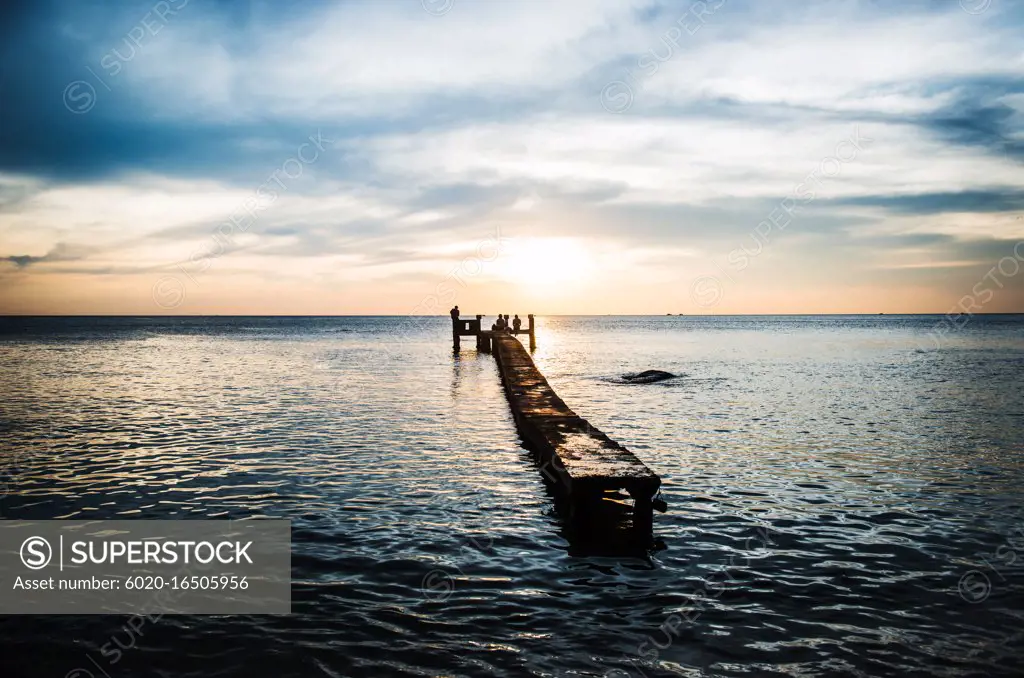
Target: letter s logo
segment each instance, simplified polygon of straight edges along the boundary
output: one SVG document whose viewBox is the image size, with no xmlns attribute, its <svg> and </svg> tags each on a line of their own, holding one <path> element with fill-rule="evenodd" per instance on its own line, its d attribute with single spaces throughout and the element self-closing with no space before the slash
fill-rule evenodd
<svg viewBox="0 0 1024 678">
<path fill-rule="evenodd" d="M 21 560 L 26 567 L 33 570 L 38 570 L 47 566 L 50 562 L 52 558 L 52 548 L 46 539 L 37 536 L 33 536 L 25 540 L 21 546 L 20 553 Z"/>
</svg>

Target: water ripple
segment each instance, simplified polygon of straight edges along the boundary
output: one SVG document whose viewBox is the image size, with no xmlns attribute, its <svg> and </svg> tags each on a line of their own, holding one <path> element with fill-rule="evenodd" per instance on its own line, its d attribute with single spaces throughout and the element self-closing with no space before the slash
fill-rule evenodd
<svg viewBox="0 0 1024 678">
<path fill-rule="evenodd" d="M 453 360 L 442 319 L 10 319 L 0 330 L 0 376 L 6 392 L 0 408 L 6 488 L 0 510 L 4 519 L 285 517 L 293 521 L 293 612 L 290 616 L 164 617 L 141 637 L 130 637 L 123 617 L 32 617 L 2 620 L 11 675 L 64 675 L 94 659 L 114 674 L 174 676 L 699 676 L 1015 675 L 1024 638 L 1024 509 L 1021 498 L 1024 428 L 1024 323 L 1018 318 L 978 319 L 939 351 L 918 349 L 934 319 L 887 318 L 542 318 L 536 361 L 566 402 L 661 473 L 670 511 L 654 521 L 665 550 L 628 556 L 589 553 L 563 524 L 530 456 L 521 448 L 491 358 L 468 350 Z M 653 368 L 681 375 L 664 383 L 625 388 L 608 378 Z M 105 650 L 114 639 L 127 646 L 114 665 Z"/>
</svg>

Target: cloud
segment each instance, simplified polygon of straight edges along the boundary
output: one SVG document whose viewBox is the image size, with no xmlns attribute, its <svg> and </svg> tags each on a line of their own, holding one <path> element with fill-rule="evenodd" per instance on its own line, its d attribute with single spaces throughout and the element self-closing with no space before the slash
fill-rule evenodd
<svg viewBox="0 0 1024 678">
<path fill-rule="evenodd" d="M 5 257 L 1 260 L 12 263 L 21 270 L 31 265 L 47 262 L 59 262 L 76 261 L 82 258 L 86 255 L 87 251 L 81 248 L 70 246 L 65 243 L 57 243 L 50 251 L 45 254 L 40 256 L 22 255 L 13 255 Z"/>
<path fill-rule="evenodd" d="M 835 201 L 839 203 L 849 205 L 879 206 L 893 212 L 921 214 L 938 214 L 950 212 L 961 213 L 966 212 L 975 213 L 1012 212 L 1024 210 L 1024 189 L 1013 187 L 1006 187 L 999 190 L 974 190 L 950 192 L 939 192 L 903 195 L 866 195 Z"/>
<path fill-rule="evenodd" d="M 590 253 L 615 251 L 637 271 L 685 289 L 696 272 L 755 242 L 759 226 L 800 186 L 815 182 L 815 194 L 786 229 L 774 230 L 759 265 L 792 282 L 788 298 L 799 299 L 812 272 L 862 282 L 881 271 L 912 271 L 932 300 L 951 290 L 943 272 L 952 261 L 979 266 L 1020 235 L 1024 177 L 1024 59 L 1019 46 L 1024 10 L 1008 2 L 971 16 L 954 3 L 910 2 L 894 7 L 847 0 L 797 5 L 728 0 L 701 18 L 688 5 L 652 0 L 569 0 L 555 4 L 458 2 L 444 16 L 431 16 L 417 3 L 312 2 L 288 5 L 251 0 L 204 3 L 169 0 L 163 14 L 149 1 L 102 8 L 86 3 L 14 3 L 0 17 L 5 56 L 0 91 L 11 105 L 0 107 L 0 257 L 9 263 L 0 276 L 101 276 L 111 281 L 101 294 L 155 273 L 219 281 L 189 295 L 195 301 L 261 270 L 284 284 L 318 285 L 372 275 L 382 303 L 445 273 L 493 233 L 526 241 L 572 242 Z M 242 229 L 231 217 L 319 130 L 332 146 L 281 188 L 279 197 Z M 612 81 L 627 83 L 629 106 L 617 114 L 605 109 L 600 93 Z M 858 135 L 870 140 L 831 177 L 826 168 L 842 143 Z M 477 278 L 482 289 L 511 282 L 486 270 Z M 0 310 L 25 303 L 1 293 Z"/>
</svg>

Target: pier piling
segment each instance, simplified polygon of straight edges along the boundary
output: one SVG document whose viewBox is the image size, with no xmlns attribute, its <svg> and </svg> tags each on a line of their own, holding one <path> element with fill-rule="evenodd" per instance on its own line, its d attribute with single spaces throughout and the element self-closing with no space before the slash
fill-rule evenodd
<svg viewBox="0 0 1024 678">
<path fill-rule="evenodd" d="M 452 318 L 452 326 L 453 352 L 459 352 L 461 345 L 461 336 L 474 336 L 479 337 L 481 330 L 482 315 L 476 315 L 475 320 L 469 320 L 458 318 Z"/>
</svg>

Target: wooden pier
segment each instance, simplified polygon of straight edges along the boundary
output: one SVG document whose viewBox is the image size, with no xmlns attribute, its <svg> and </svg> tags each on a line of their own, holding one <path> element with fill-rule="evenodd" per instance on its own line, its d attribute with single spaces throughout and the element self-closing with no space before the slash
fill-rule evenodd
<svg viewBox="0 0 1024 678">
<path fill-rule="evenodd" d="M 665 503 L 655 497 L 662 480 L 631 452 L 572 411 L 550 386 L 522 344 L 508 331 L 480 330 L 481 315 L 474 320 L 453 320 L 454 348 L 459 350 L 459 337 L 468 335 L 475 330 L 478 351 L 494 353 L 505 391 L 519 432 L 529 448 L 538 456 L 542 474 L 563 491 L 569 502 L 572 518 L 591 514 L 601 500 L 624 489 L 633 500 L 633 526 L 649 533 L 652 526 L 653 509 L 665 510 Z M 535 319 L 529 314 L 529 327 L 516 333 L 529 335 L 531 348 L 535 348 Z"/>
<path fill-rule="evenodd" d="M 484 330 L 481 326 L 483 315 L 476 315 L 474 320 L 453 319 L 453 349 L 458 352 L 461 347 L 461 337 L 468 336 L 475 337 L 477 350 L 491 352 L 491 341 L 492 331 Z M 536 349 L 535 322 L 535 316 L 531 313 L 528 317 L 528 326 L 517 330 L 510 328 L 502 332 L 507 335 L 529 335 L 529 342 L 531 350 Z"/>
</svg>

